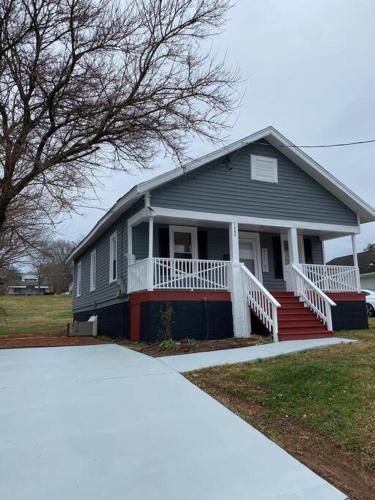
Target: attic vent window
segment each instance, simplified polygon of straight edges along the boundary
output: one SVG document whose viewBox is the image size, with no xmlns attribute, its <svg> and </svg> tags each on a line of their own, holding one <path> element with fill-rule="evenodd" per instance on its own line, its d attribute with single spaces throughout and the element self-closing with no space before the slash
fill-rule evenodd
<svg viewBox="0 0 375 500">
<path fill-rule="evenodd" d="M 251 179 L 264 182 L 278 183 L 278 167 L 276 158 L 267 157 L 263 156 L 251 155 Z"/>
</svg>

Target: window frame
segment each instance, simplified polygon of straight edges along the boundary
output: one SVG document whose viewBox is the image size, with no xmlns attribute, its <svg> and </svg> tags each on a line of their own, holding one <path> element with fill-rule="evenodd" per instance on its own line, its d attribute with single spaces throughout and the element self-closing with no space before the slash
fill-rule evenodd
<svg viewBox="0 0 375 500">
<path fill-rule="evenodd" d="M 82 287 L 82 264 L 81 260 L 77 262 L 76 273 L 76 296 L 77 298 L 81 297 Z"/>
<path fill-rule="evenodd" d="M 175 259 L 174 254 L 175 254 L 174 249 L 174 235 L 177 231 L 177 233 L 186 233 L 191 235 L 192 251 L 192 260 L 198 259 L 198 244 L 197 227 L 191 226 L 185 226 L 169 225 L 170 249 L 170 257 Z"/>
<path fill-rule="evenodd" d="M 117 282 L 118 274 L 118 247 L 117 230 L 110 235 L 109 242 L 109 283 L 112 283 Z M 113 262 L 116 262 L 115 272 L 115 276 L 114 278 L 113 269 Z M 115 244 L 111 243 L 115 240 Z"/>
<path fill-rule="evenodd" d="M 96 273 L 97 269 L 96 254 L 96 249 L 95 249 L 90 252 L 90 292 L 92 292 L 96 290 Z M 93 259 L 94 261 L 94 266 L 93 263 Z"/>
<path fill-rule="evenodd" d="M 251 166 L 251 179 L 260 182 L 265 182 L 274 184 L 278 184 L 278 162 L 277 158 L 258 155 L 251 154 L 250 162 Z M 264 162 L 268 161 L 272 167 L 272 179 L 263 177 L 257 171 L 257 160 Z"/>
</svg>

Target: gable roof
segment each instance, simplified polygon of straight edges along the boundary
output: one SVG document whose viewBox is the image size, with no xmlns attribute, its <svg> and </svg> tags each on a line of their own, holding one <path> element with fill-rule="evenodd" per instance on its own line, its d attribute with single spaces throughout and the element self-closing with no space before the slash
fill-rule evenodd
<svg viewBox="0 0 375 500">
<path fill-rule="evenodd" d="M 375 273 L 375 250 L 370 250 L 362 252 L 357 254 L 358 260 L 358 266 L 361 274 Z M 348 255 L 332 259 L 328 264 L 337 265 L 349 265 L 347 266 L 353 265 L 353 254 Z"/>
<path fill-rule="evenodd" d="M 101 234 L 123 213 L 136 201 L 150 191 L 202 166 L 236 151 L 252 143 L 263 139 L 280 151 L 294 163 L 357 214 L 361 223 L 375 221 L 375 210 L 340 181 L 309 156 L 296 146 L 273 127 L 270 126 L 257 132 L 188 163 L 135 186 L 115 203 L 111 208 L 98 222 L 90 232 L 71 253 L 67 260 L 71 260 L 89 245 Z"/>
</svg>

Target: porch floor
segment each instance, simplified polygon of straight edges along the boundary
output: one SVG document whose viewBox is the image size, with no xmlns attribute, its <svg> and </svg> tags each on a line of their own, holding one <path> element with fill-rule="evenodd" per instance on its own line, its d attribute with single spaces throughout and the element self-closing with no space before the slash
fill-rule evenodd
<svg viewBox="0 0 375 500">
<path fill-rule="evenodd" d="M 227 364 L 232 364 L 255 361 L 289 354 L 310 349 L 335 345 L 343 343 L 353 343 L 357 340 L 335 337 L 321 339 L 293 340 L 248 347 L 206 352 L 161 357 L 157 358 L 162 363 L 180 373 Z"/>
</svg>

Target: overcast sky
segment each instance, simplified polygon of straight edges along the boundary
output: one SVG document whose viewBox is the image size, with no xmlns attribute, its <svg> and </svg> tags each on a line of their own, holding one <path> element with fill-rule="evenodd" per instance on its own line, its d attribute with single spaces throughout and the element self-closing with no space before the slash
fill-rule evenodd
<svg viewBox="0 0 375 500">
<path fill-rule="evenodd" d="M 375 139 L 375 28 L 375 0 L 238 0 L 236 5 L 229 14 L 228 23 L 223 34 L 213 40 L 213 50 L 219 55 L 226 55 L 227 63 L 239 68 L 244 82 L 241 89 L 243 96 L 241 106 L 229 119 L 232 127 L 227 136 L 226 142 L 237 140 L 271 124 L 296 144 L 322 144 Z M 375 144 L 328 149 L 309 149 L 305 151 L 369 203 L 375 207 Z M 147 172 L 119 173 L 106 177 L 97 191 L 97 200 L 89 201 L 88 205 L 107 209 L 135 184 L 174 167 L 173 162 L 168 160 Z M 101 209 L 83 209 L 79 215 L 68 216 L 58 229 L 58 236 L 74 240 L 80 240 L 104 213 Z M 327 258 L 331 258 L 352 251 L 348 237 L 326 243 Z M 369 242 L 375 242 L 375 223 L 362 225 L 362 232 L 358 239 L 360 251 Z M 197 140 L 190 148 L 189 155 L 194 158 L 210 151 L 214 148 Z"/>
</svg>

